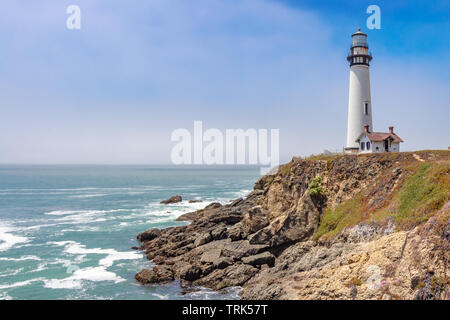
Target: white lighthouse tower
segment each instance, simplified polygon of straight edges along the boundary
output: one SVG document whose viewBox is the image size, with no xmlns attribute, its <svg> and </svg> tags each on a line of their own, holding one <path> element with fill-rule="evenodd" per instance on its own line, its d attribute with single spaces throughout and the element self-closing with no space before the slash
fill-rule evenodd
<svg viewBox="0 0 450 320">
<path fill-rule="evenodd" d="M 350 64 L 349 98 L 348 113 L 347 143 L 344 149 L 346 153 L 357 153 L 359 149 L 359 144 L 357 140 L 364 131 L 367 124 L 369 131 L 372 131 L 372 110 L 370 88 L 369 64 L 372 59 L 371 53 L 368 51 L 367 34 L 363 33 L 359 30 L 352 35 L 352 44 L 350 48 L 350 52 L 347 59 Z"/>
</svg>

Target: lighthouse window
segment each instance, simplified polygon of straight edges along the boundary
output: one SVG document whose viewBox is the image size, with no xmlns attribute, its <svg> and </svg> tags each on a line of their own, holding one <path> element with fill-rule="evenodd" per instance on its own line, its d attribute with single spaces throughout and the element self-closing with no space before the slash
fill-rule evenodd
<svg viewBox="0 0 450 320">
<path fill-rule="evenodd" d="M 363 142 L 361 142 L 361 150 L 364 151 L 365 149 L 365 143 Z"/>
<path fill-rule="evenodd" d="M 364 114 L 367 115 L 368 115 L 368 105 L 367 101 L 364 105 Z"/>
<path fill-rule="evenodd" d="M 366 146 L 367 150 L 370 150 L 370 142 L 366 142 Z"/>
</svg>

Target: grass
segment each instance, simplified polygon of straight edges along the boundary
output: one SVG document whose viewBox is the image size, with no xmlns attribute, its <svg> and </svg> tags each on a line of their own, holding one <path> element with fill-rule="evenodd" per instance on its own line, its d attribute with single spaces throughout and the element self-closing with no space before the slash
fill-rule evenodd
<svg viewBox="0 0 450 320">
<path fill-rule="evenodd" d="M 361 192 L 355 197 L 342 203 L 334 209 L 330 208 L 326 209 L 314 238 L 316 240 L 322 237 L 329 238 L 338 234 L 343 230 L 364 221 L 385 221 L 388 219 L 394 219 L 400 227 L 405 228 L 413 227 L 427 220 L 441 208 L 450 198 L 450 168 L 448 162 L 441 163 L 437 162 L 431 163 L 422 163 L 412 165 L 408 168 L 412 173 L 402 184 L 393 196 L 391 201 L 387 202 L 386 206 L 373 212 L 369 211 L 365 204 L 369 201 Z"/>
<path fill-rule="evenodd" d="M 265 186 L 267 186 L 271 185 L 274 180 L 274 176 L 269 176 L 267 179 Z"/>
<path fill-rule="evenodd" d="M 450 177 L 449 179 L 450 169 L 447 163 L 425 163 L 420 165 L 416 173 L 409 177 L 401 188 L 396 200 L 398 203 L 398 212 L 395 217 L 399 223 L 416 224 L 425 221 L 434 213 L 438 210 L 449 200 L 450 184 Z"/>
<path fill-rule="evenodd" d="M 354 225 L 364 220 L 363 211 L 362 209 L 363 205 L 362 196 L 360 195 L 354 198 L 347 201 L 343 203 L 334 209 L 327 208 L 322 218 L 319 226 L 317 231 L 314 236 L 315 241 L 323 236 L 327 238 L 332 237 L 340 233 L 344 229 L 349 226 Z"/>
<path fill-rule="evenodd" d="M 311 155 L 305 158 L 305 160 L 311 160 L 315 161 L 320 160 L 324 160 L 331 161 L 343 156 L 345 155 L 342 153 L 331 153 L 329 154 L 323 154 Z"/>
<path fill-rule="evenodd" d="M 282 176 L 287 176 L 290 172 L 292 166 L 292 162 L 288 162 L 290 163 L 287 163 L 281 166 L 278 171 L 278 174 Z"/>
</svg>

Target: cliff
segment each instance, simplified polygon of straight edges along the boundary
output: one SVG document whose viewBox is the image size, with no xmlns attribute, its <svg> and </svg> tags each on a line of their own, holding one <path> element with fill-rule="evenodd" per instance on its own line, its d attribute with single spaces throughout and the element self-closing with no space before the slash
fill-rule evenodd
<svg viewBox="0 0 450 320">
<path fill-rule="evenodd" d="M 143 284 L 167 282 L 177 278 L 183 287 L 204 286 L 218 290 L 231 286 L 243 286 L 242 297 L 246 299 L 449 299 L 449 279 L 448 268 L 450 233 L 450 151 L 422 151 L 413 153 L 396 153 L 372 155 L 346 155 L 293 160 L 279 168 L 275 174 L 265 176 L 255 183 L 254 190 L 244 199 L 238 199 L 227 205 L 212 204 L 201 210 L 182 216 L 178 219 L 192 221 L 186 226 L 147 231 L 140 234 L 141 248 L 155 265 L 152 269 L 140 271 L 135 278 Z"/>
</svg>

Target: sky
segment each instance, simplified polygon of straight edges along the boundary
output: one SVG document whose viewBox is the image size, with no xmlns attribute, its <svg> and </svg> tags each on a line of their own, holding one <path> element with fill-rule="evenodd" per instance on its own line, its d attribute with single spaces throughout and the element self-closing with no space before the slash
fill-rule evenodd
<svg viewBox="0 0 450 320">
<path fill-rule="evenodd" d="M 175 144 L 170 138 L 174 129 L 183 128 L 193 131 L 194 120 L 202 120 L 204 129 L 280 129 L 280 160 L 285 163 L 293 157 L 321 153 L 324 149 L 341 151 L 346 142 L 349 66 L 346 60 L 353 32 L 359 27 L 368 34 L 368 41 L 373 57 L 370 69 L 374 130 L 385 132 L 390 124 L 403 140 L 401 150 L 446 149 L 450 144 L 450 36 L 450 1 L 384 1 L 204 0 L 93 1 L 89 0 L 50 1 L 1 0 L 0 8 L 0 164 L 169 164 L 171 150 Z M 66 8 L 73 3 L 81 8 L 81 30 L 68 30 Z M 369 30 L 366 25 L 368 5 L 377 4 L 381 10 L 381 29 Z"/>
</svg>

